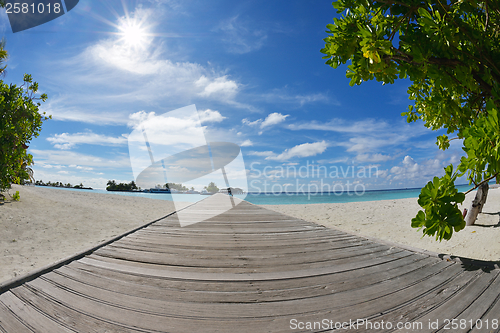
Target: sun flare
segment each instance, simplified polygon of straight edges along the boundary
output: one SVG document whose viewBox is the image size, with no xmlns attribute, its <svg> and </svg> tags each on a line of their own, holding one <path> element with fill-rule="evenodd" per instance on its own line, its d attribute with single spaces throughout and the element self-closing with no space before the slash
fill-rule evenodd
<svg viewBox="0 0 500 333">
<path fill-rule="evenodd" d="M 119 27 L 120 33 L 118 34 L 122 36 L 121 39 L 127 44 L 134 47 L 141 47 L 146 43 L 148 35 L 145 28 L 138 22 L 135 20 L 130 19 L 122 21 Z"/>
</svg>

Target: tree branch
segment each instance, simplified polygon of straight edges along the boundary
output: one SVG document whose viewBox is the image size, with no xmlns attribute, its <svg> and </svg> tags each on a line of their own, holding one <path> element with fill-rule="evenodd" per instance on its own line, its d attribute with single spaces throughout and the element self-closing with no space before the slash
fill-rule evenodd
<svg viewBox="0 0 500 333">
<path fill-rule="evenodd" d="M 398 1 L 388 0 L 376 0 L 376 2 L 382 3 L 388 5 L 393 5 L 395 4 L 410 8 L 411 6 L 406 3 Z"/>
<path fill-rule="evenodd" d="M 485 11 L 486 19 L 484 31 L 486 32 L 488 27 L 489 21 L 489 14 L 488 7 L 488 3 L 486 0 L 485 5 Z"/>
<path fill-rule="evenodd" d="M 476 186 L 472 188 L 465 192 L 464 193 L 465 195 L 469 193 L 477 188 L 483 184 L 494 178 L 498 175 L 500 174 L 500 172 L 499 172 L 494 175 L 484 180 L 478 184 L 474 185 Z"/>
<path fill-rule="evenodd" d="M 472 71 L 473 78 L 478 82 L 483 89 L 490 95 L 492 95 L 492 86 L 483 80 L 476 71 Z"/>
</svg>

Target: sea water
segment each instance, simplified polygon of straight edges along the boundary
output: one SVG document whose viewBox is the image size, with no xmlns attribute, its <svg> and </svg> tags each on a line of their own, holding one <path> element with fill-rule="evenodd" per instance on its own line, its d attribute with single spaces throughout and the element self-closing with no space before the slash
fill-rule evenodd
<svg viewBox="0 0 500 333">
<path fill-rule="evenodd" d="M 414 188 L 412 189 L 401 189 L 379 190 L 366 191 L 362 193 L 358 192 L 328 193 L 250 193 L 244 195 L 234 195 L 235 197 L 243 199 L 251 203 L 259 205 L 271 205 L 304 204 L 337 203 L 390 200 L 408 198 L 418 198 L 421 188 Z M 208 197 L 207 195 L 193 194 L 179 194 L 157 193 L 131 192 L 107 191 L 102 189 L 86 190 L 77 189 L 55 188 L 57 189 L 73 191 L 88 191 L 91 193 L 103 193 L 127 196 L 134 196 L 162 200 L 188 202 L 197 202 Z M 472 187 L 468 185 L 458 185 L 457 190 L 464 192 Z"/>
</svg>

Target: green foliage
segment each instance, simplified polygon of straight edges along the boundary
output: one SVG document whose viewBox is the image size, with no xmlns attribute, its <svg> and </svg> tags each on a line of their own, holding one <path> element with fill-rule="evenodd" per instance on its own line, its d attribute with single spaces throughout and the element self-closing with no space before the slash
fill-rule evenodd
<svg viewBox="0 0 500 333">
<path fill-rule="evenodd" d="M 454 231 L 459 231 L 465 227 L 465 222 L 458 208 L 458 203 L 462 203 L 465 198 L 464 194 L 458 192 L 454 185 L 454 182 L 458 176 L 458 172 L 454 173 L 451 165 L 445 169 L 446 173 L 444 177 L 440 178 L 436 177 L 423 188 L 418 200 L 419 205 L 425 209 L 425 211 L 419 211 L 416 217 L 412 219 L 412 227 L 422 229 L 424 234 L 430 236 L 436 236 L 436 240 L 449 240 Z"/>
<path fill-rule="evenodd" d="M 36 100 L 46 101 L 47 97 L 44 93 L 38 99 L 36 96 L 38 89 L 38 84 L 32 80 L 31 74 L 30 75 L 24 75 L 24 82 L 21 86 L 9 85 L 0 80 L 0 190 L 4 190 L 10 187 L 11 183 L 21 184 L 25 180 L 32 178 L 32 170 L 28 167 L 33 164 L 33 156 L 27 153 L 28 144 L 33 138 L 38 136 L 42 126 L 42 122 L 51 118 L 39 113 L 40 102 L 36 102 Z"/>
<path fill-rule="evenodd" d="M 166 188 L 171 190 L 174 189 L 180 191 L 188 191 L 188 188 L 181 184 L 171 183 L 167 183 L 166 186 Z"/>
<path fill-rule="evenodd" d="M 210 182 L 208 186 L 204 187 L 207 191 L 211 193 L 215 193 L 219 192 L 219 189 L 214 182 Z"/>
<path fill-rule="evenodd" d="M 109 180 L 107 183 L 106 191 L 127 191 L 138 190 L 138 188 L 133 180 L 130 183 L 126 184 L 127 183 L 122 183 L 116 184 L 116 181 L 114 180 Z"/>
<path fill-rule="evenodd" d="M 500 166 L 499 152 L 500 142 L 498 119 L 500 104 L 500 1 L 483 1 L 409 0 L 403 1 L 381 0 L 340 0 L 333 3 L 334 8 L 343 15 L 327 26 L 329 35 L 325 40 L 325 47 L 321 51 L 327 64 L 334 68 L 348 63 L 346 76 L 351 79 L 350 85 L 359 85 L 364 81 L 376 79 L 384 84 L 392 83 L 398 78 L 408 78 L 412 83 L 408 90 L 409 98 L 413 103 L 403 115 L 410 122 L 422 120 L 427 128 L 434 130 L 443 128 L 463 141 L 463 149 L 467 155 L 461 159 L 457 173 L 452 176 L 449 172 L 451 166 L 447 167 L 445 176 L 432 180 L 422 191 L 419 203 L 426 211 L 420 211 L 411 226 L 423 228 L 424 235 L 436 235 L 438 240 L 449 239 L 454 231 L 462 229 L 463 219 L 456 204 L 461 199 L 454 185 L 457 176 L 467 175 L 469 182 L 477 187 L 480 183 L 499 176 Z M 447 135 L 437 137 L 437 145 L 444 150 L 450 146 L 450 140 Z"/>
<path fill-rule="evenodd" d="M 13 194 L 12 198 L 14 201 L 18 201 L 20 200 L 20 196 L 19 191 L 16 191 L 14 195 Z"/>
<path fill-rule="evenodd" d="M 463 130 L 464 140 L 464 145 L 463 149 L 467 155 L 461 158 L 459 169 L 463 174 L 469 173 L 469 178 L 473 184 L 478 184 L 485 179 L 492 179 L 496 177 L 500 170 L 500 129 L 498 119 L 498 109 L 490 100 L 487 104 L 486 113 L 481 113 L 471 126 Z"/>
<path fill-rule="evenodd" d="M 46 183 L 45 183 L 41 180 L 36 180 L 35 183 L 35 185 L 40 186 L 46 186 L 62 188 L 66 188 L 85 189 L 93 189 L 90 187 L 86 187 L 81 183 L 78 185 L 74 185 L 74 186 L 69 183 L 65 184 L 61 182 L 53 182 L 49 181 Z"/>
</svg>

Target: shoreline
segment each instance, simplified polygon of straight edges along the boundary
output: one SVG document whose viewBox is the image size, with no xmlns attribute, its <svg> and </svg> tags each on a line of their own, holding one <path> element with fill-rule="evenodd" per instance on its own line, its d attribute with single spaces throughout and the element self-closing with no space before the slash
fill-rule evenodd
<svg viewBox="0 0 500 333">
<path fill-rule="evenodd" d="M 176 208 L 171 201 L 158 200 L 136 197 L 131 197 L 88 191 L 62 191 L 48 187 L 40 187 L 12 185 L 11 194 L 20 191 L 20 201 L 11 201 L 7 194 L 6 202 L 0 206 L 0 262 L 0 283 L 10 279 L 15 278 L 90 248 L 119 235 L 150 222 L 191 204 L 187 202 L 176 202 Z"/>
<path fill-rule="evenodd" d="M 455 233 L 449 241 L 444 240 L 440 242 L 431 237 L 422 237 L 422 232 L 417 229 L 411 227 L 411 221 L 422 208 L 417 203 L 418 198 L 410 198 L 374 201 L 318 204 L 276 205 L 262 205 L 262 207 L 294 217 L 299 218 L 331 228 L 337 229 L 358 235 L 378 239 L 442 254 L 486 261 L 496 261 L 500 260 L 500 211 L 500 189 L 494 187 L 489 191 L 487 201 L 475 224 Z M 476 190 L 467 195 L 463 205 L 459 205 L 461 212 L 465 208 L 469 209 L 471 203 L 476 194 Z"/>
<path fill-rule="evenodd" d="M 20 202 L 8 201 L 0 206 L 0 268 L 0 283 L 15 278 L 83 251 L 131 230 L 191 204 L 193 202 L 176 202 L 176 208 L 171 201 L 87 191 L 61 191 L 48 187 L 37 187 L 13 185 L 10 193 L 20 192 L 21 198 Z M 322 225 L 351 233 L 433 252 L 481 260 L 496 261 L 500 260 L 500 189 L 490 189 L 487 202 L 475 225 L 454 234 L 450 241 L 437 242 L 432 237 L 421 238 L 422 233 L 411 227 L 411 220 L 421 208 L 417 203 L 417 198 L 339 203 L 269 205 L 259 205 L 265 208 Z M 469 207 L 476 192 L 471 192 L 467 196 L 463 207 Z"/>
</svg>

